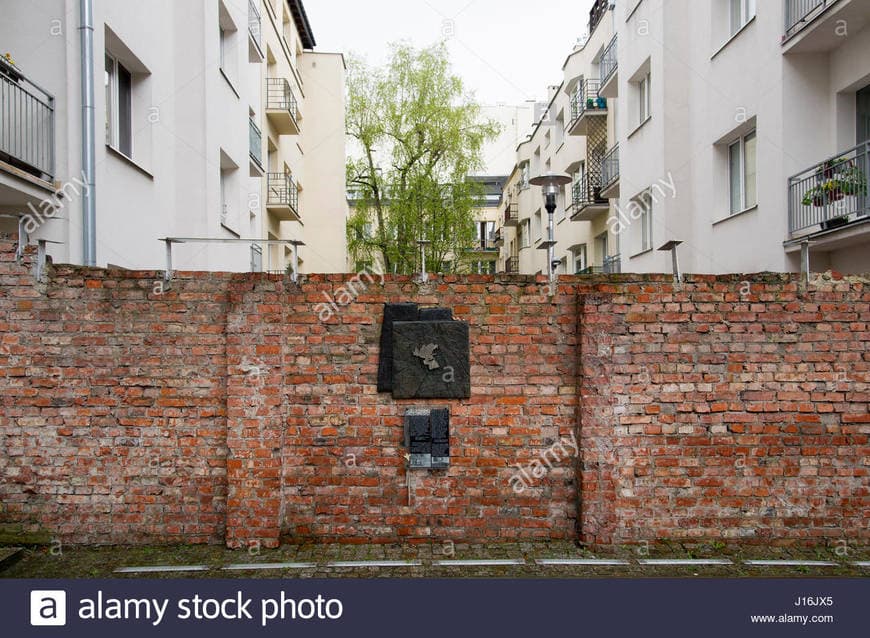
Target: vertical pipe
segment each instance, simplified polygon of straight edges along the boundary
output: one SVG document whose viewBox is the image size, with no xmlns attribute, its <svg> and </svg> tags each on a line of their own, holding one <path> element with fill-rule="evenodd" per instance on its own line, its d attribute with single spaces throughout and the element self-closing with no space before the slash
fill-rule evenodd
<svg viewBox="0 0 870 638">
<path fill-rule="evenodd" d="M 81 70 L 82 128 L 82 171 L 85 184 L 82 194 L 83 262 L 86 266 L 96 266 L 95 157 L 95 120 L 94 97 L 93 0 L 80 0 Z"/>
</svg>

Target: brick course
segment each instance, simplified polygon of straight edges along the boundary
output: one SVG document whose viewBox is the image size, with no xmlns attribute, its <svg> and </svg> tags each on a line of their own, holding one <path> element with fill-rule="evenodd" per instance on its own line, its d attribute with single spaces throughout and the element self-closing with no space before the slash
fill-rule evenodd
<svg viewBox="0 0 870 638">
<path fill-rule="evenodd" d="M 11 240 L 0 240 L 0 531 L 21 539 L 37 534 L 69 542 L 110 543 L 225 542 L 232 547 L 298 542 L 458 541 L 575 539 L 602 546 L 668 539 L 732 539 L 746 542 L 819 543 L 833 539 L 868 540 L 870 289 L 865 281 L 816 277 L 807 293 L 788 275 L 694 276 L 677 288 L 667 276 L 563 277 L 553 297 L 544 278 L 517 276 L 443 276 L 422 287 L 403 276 L 374 282 L 333 275 L 309 276 L 298 286 L 281 277 L 257 274 L 179 273 L 170 290 L 160 292 L 161 273 L 52 266 L 44 284 L 32 280 L 32 251 L 17 265 Z M 471 327 L 472 397 L 461 401 L 397 401 L 376 392 L 377 348 L 383 303 L 402 301 L 448 306 Z M 407 474 L 400 421 L 407 406 L 451 406 L 451 469 Z M 554 453 L 554 444 L 580 442 L 580 455 Z"/>
</svg>

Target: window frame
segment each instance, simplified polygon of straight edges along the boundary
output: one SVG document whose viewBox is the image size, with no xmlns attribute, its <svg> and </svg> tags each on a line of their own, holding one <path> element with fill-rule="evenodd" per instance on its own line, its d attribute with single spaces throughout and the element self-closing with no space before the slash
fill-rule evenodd
<svg viewBox="0 0 870 638">
<path fill-rule="evenodd" d="M 104 55 L 106 69 L 104 84 L 106 91 L 106 131 L 107 135 L 106 144 L 126 157 L 132 159 L 134 154 L 133 141 L 133 94 L 134 74 L 110 52 L 106 51 Z M 122 73 L 128 78 L 125 99 L 122 100 Z M 122 117 L 122 109 L 126 107 L 126 118 Z"/>
<path fill-rule="evenodd" d="M 757 206 L 758 202 L 757 179 L 757 129 L 752 129 L 729 144 L 727 148 L 728 160 L 728 166 L 729 216 L 738 214 Z M 751 175 L 754 182 L 754 199 L 750 203 L 748 195 L 749 171 L 746 149 L 748 140 L 754 143 L 754 164 Z M 738 187 L 739 199 L 735 207 L 735 167 L 738 174 L 739 183 Z M 736 168 L 734 162 L 735 152 L 739 164 Z"/>
<path fill-rule="evenodd" d="M 730 36 L 733 37 L 755 17 L 757 12 L 757 7 L 756 0 L 729 0 L 729 18 Z"/>
<path fill-rule="evenodd" d="M 643 124 L 651 115 L 651 72 L 648 71 L 637 83 L 638 89 L 638 125 Z"/>
</svg>

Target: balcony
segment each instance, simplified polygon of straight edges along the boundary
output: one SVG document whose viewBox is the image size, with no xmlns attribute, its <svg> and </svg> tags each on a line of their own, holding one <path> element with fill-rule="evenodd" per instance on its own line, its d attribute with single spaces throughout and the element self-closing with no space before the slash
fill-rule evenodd
<svg viewBox="0 0 870 638">
<path fill-rule="evenodd" d="M 584 79 L 579 82 L 576 93 L 571 98 L 571 113 L 572 119 L 568 128 L 569 135 L 587 135 L 589 120 L 594 117 L 606 116 L 608 112 L 607 107 L 607 99 L 599 95 L 600 81 Z"/>
<path fill-rule="evenodd" d="M 282 78 L 267 78 L 267 88 L 266 115 L 269 122 L 280 135 L 297 135 L 300 131 L 299 122 L 301 118 L 296 99 L 287 80 Z"/>
<path fill-rule="evenodd" d="M 574 183 L 572 190 L 571 221 L 591 221 L 600 214 L 609 211 L 609 201 L 602 196 L 602 190 L 599 177 L 591 176 L 587 173 Z"/>
<path fill-rule="evenodd" d="M 613 255 L 607 257 L 604 259 L 602 269 L 605 274 L 621 274 L 621 259 L 619 255 Z"/>
<path fill-rule="evenodd" d="M 518 212 L 518 207 L 516 203 L 508 203 L 505 208 L 503 227 L 515 227 L 519 225 Z"/>
<path fill-rule="evenodd" d="M 785 21 L 783 41 L 783 53 L 813 53 L 828 52 L 838 48 L 849 39 L 847 35 L 860 32 L 869 19 L 866 0 L 783 0 Z M 847 33 L 842 29 L 845 24 L 848 28 Z"/>
<path fill-rule="evenodd" d="M 250 177 L 259 177 L 264 174 L 264 170 L 262 162 L 262 135 L 261 131 L 254 122 L 253 118 L 249 118 L 249 145 Z"/>
<path fill-rule="evenodd" d="M 614 98 L 618 97 L 618 58 L 617 37 L 615 35 L 602 54 L 599 64 L 600 82 L 599 95 L 608 98 Z"/>
<path fill-rule="evenodd" d="M 249 63 L 262 63 L 265 59 L 261 42 L 261 14 L 254 0 L 249 0 L 248 5 L 248 27 Z"/>
<path fill-rule="evenodd" d="M 504 237 L 502 229 L 497 229 L 493 236 L 493 245 L 497 248 L 504 246 Z"/>
<path fill-rule="evenodd" d="M 612 1 L 613 0 L 596 0 L 590 12 L 588 33 L 589 33 L 590 38 L 605 15 Z"/>
<path fill-rule="evenodd" d="M 620 170 L 619 157 L 619 146 L 617 144 L 604 155 L 602 162 L 602 179 L 601 198 L 614 199 L 618 198 L 620 194 L 619 185 Z"/>
<path fill-rule="evenodd" d="M 267 180 L 267 196 L 266 207 L 267 211 L 281 221 L 301 221 L 298 204 L 299 190 L 291 175 L 283 173 L 268 173 Z"/>
<path fill-rule="evenodd" d="M 519 273 L 519 256 L 512 256 L 507 258 L 505 264 L 505 273 L 511 274 L 515 274 Z"/>
<path fill-rule="evenodd" d="M 4 58 L 0 57 L 0 162 L 7 164 L 13 174 L 32 182 L 34 178 L 43 182 L 52 182 L 55 175 L 54 97 L 28 80 L 18 69 Z"/>
<path fill-rule="evenodd" d="M 829 237 L 835 232 L 840 236 L 845 231 L 870 220 L 870 180 L 870 142 L 864 142 L 856 147 L 843 152 L 790 178 L 788 187 L 789 229 L 790 239 L 825 236 Z"/>
</svg>

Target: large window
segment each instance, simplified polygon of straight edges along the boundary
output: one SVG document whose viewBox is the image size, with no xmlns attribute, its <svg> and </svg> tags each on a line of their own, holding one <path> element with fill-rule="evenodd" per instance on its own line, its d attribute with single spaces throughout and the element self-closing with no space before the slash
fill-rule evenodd
<svg viewBox="0 0 870 638">
<path fill-rule="evenodd" d="M 751 208 L 757 205 L 757 140 L 756 132 L 752 131 L 729 145 L 730 213 L 735 214 Z"/>
<path fill-rule="evenodd" d="M 729 0 L 730 4 L 730 23 L 731 35 L 735 34 L 753 18 L 756 14 L 756 0 Z"/>
<path fill-rule="evenodd" d="M 133 77 L 130 71 L 111 55 L 105 54 L 105 76 L 104 80 L 106 104 L 106 143 L 128 157 L 133 158 L 132 131 L 132 93 Z"/>
</svg>

